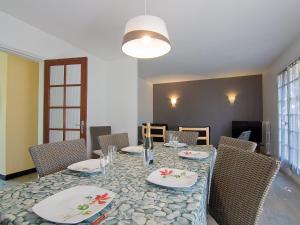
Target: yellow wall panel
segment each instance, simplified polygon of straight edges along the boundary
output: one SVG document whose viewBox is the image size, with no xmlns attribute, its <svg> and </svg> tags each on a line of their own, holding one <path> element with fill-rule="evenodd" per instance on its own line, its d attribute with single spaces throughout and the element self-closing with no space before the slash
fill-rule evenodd
<svg viewBox="0 0 300 225">
<path fill-rule="evenodd" d="M 38 78 L 39 68 L 38 63 L 29 60 L 19 56 L 9 54 L 7 64 L 7 96 L 6 105 L 7 103 L 6 116 L 6 175 L 34 168 L 34 165 L 28 151 L 29 146 L 36 145 L 38 142 L 38 92 L 39 76 Z"/>
</svg>

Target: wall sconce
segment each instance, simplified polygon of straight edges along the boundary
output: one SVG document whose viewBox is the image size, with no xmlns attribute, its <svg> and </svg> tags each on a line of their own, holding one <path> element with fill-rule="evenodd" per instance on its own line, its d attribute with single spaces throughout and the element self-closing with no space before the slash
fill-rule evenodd
<svg viewBox="0 0 300 225">
<path fill-rule="evenodd" d="M 171 103 L 172 107 L 175 107 L 177 102 L 177 97 L 171 97 Z"/>
<path fill-rule="evenodd" d="M 229 93 L 228 95 L 227 93 L 228 100 L 230 104 L 234 104 L 234 103 L 236 99 L 237 94 L 235 93 Z"/>
</svg>

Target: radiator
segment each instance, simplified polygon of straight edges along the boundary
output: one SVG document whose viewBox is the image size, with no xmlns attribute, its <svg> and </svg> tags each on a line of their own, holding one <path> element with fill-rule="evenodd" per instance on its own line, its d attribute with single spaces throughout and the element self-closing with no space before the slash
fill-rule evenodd
<svg viewBox="0 0 300 225">
<path fill-rule="evenodd" d="M 263 121 L 262 126 L 262 141 L 261 152 L 265 154 L 270 154 L 271 152 L 271 126 L 269 121 Z"/>
</svg>

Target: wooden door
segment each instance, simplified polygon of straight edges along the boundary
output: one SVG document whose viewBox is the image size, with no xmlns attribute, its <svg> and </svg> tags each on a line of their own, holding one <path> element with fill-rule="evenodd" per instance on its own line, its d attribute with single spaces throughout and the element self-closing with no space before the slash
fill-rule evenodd
<svg viewBox="0 0 300 225">
<path fill-rule="evenodd" d="M 46 60 L 45 65 L 44 114 L 44 143 L 49 143 L 82 138 L 86 139 L 87 94 L 87 57 L 82 58 L 72 58 L 64 59 Z"/>
</svg>

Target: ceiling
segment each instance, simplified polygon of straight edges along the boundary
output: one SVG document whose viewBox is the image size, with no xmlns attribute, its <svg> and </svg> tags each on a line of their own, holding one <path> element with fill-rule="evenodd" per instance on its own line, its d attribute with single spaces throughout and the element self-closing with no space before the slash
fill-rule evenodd
<svg viewBox="0 0 300 225">
<path fill-rule="evenodd" d="M 300 0 L 183 0 L 148 0 L 148 13 L 162 18 L 166 21 L 172 45 L 171 53 L 156 59 L 139 61 L 139 75 L 153 81 L 166 80 L 164 81 L 194 79 L 203 77 L 207 78 L 224 75 L 240 75 L 261 73 L 272 62 L 300 35 Z M 120 47 L 126 21 L 132 17 L 143 14 L 144 6 L 144 0 L 28 0 L 24 1 L 16 0 L 0 0 L 0 10 L 20 19 L 36 27 L 71 43 L 105 60 L 111 60 L 124 57 Z"/>
</svg>

